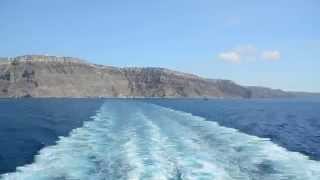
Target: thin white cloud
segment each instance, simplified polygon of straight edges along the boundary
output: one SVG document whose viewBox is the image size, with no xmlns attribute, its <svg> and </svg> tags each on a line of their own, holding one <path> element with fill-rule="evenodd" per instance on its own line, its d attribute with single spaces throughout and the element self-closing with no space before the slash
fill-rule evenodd
<svg viewBox="0 0 320 180">
<path fill-rule="evenodd" d="M 219 58 L 225 61 L 233 63 L 240 63 L 240 55 L 236 52 L 230 51 L 228 52 L 224 52 L 219 54 Z"/>
<path fill-rule="evenodd" d="M 266 60 L 275 61 L 280 59 L 281 57 L 281 55 L 279 51 L 275 50 L 269 50 L 267 51 L 263 51 L 261 54 L 261 58 Z"/>
<path fill-rule="evenodd" d="M 273 60 L 279 60 L 281 56 L 279 51 L 275 50 L 270 50 L 258 51 L 256 47 L 252 45 L 241 45 L 243 46 L 238 46 L 230 50 L 223 52 L 219 53 L 218 57 L 222 60 L 231 63 L 238 63 L 245 62 L 254 61 L 258 59 Z"/>
<path fill-rule="evenodd" d="M 255 60 L 256 58 L 257 51 L 255 46 L 251 45 L 241 45 L 243 46 L 238 46 L 234 48 L 229 51 L 223 52 L 219 54 L 219 58 L 222 60 L 233 63 L 239 63 L 243 61 Z"/>
</svg>

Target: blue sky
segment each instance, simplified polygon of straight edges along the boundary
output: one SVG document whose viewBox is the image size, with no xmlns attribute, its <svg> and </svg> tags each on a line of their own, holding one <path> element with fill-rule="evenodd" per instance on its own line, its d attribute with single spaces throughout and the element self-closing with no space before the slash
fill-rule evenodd
<svg viewBox="0 0 320 180">
<path fill-rule="evenodd" d="M 0 0 L 0 57 L 28 54 L 45 54 L 63 56 L 73 56 L 83 58 L 95 63 L 119 66 L 159 66 L 196 74 L 204 77 L 230 79 L 244 85 L 260 85 L 289 90 L 320 91 L 320 0 L 273 0 L 263 1 L 244 0 L 238 1 L 232 0 L 217 1 L 211 0 L 99 0 Z"/>
</svg>

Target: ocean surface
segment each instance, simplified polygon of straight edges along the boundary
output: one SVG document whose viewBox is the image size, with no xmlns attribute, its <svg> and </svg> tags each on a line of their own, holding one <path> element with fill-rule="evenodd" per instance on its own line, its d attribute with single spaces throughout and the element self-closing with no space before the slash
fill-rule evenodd
<svg viewBox="0 0 320 180">
<path fill-rule="evenodd" d="M 212 180 L 316 180 L 320 180 L 320 99 L 312 98 L 300 99 L 230 100 L 154 99 L 121 100 L 116 99 L 0 99 L 0 180 L 119 180 L 124 179 L 187 180 L 191 179 Z"/>
</svg>

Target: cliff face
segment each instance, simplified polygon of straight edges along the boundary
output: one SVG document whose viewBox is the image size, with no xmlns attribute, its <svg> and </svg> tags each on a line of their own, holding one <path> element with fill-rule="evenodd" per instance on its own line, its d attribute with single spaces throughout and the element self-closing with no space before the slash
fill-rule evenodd
<svg viewBox="0 0 320 180">
<path fill-rule="evenodd" d="M 42 56 L 25 56 L 16 58 L 10 62 L 0 64 L 0 95 L 6 97 L 19 97 L 23 96 L 42 97 L 83 97 L 106 96 L 116 96 L 129 94 L 128 82 L 120 68 L 102 67 L 88 64 L 73 58 L 58 58 Z"/>
<path fill-rule="evenodd" d="M 284 91 L 279 89 L 272 89 L 264 87 L 250 86 L 248 86 L 247 89 L 249 89 L 251 93 L 251 98 L 270 98 L 287 97 L 294 97 L 295 95 L 293 93 Z"/>
<path fill-rule="evenodd" d="M 120 68 L 90 64 L 79 59 L 66 57 L 42 56 L 21 56 L 11 59 L 3 58 L 0 63 L 0 97 L 96 97 L 224 97 L 241 98 L 260 97 L 261 95 L 251 88 L 244 87 L 236 84 L 228 80 L 219 80 L 205 79 L 194 75 L 182 73 L 161 68 Z"/>
<path fill-rule="evenodd" d="M 165 69 L 155 68 L 125 68 L 127 69 L 122 69 L 129 83 L 130 95 L 133 96 L 165 97 L 239 97 L 241 98 L 250 96 L 248 90 L 236 84 L 229 81 L 219 80 L 216 81 L 204 79 L 193 75 L 176 72 Z"/>
</svg>

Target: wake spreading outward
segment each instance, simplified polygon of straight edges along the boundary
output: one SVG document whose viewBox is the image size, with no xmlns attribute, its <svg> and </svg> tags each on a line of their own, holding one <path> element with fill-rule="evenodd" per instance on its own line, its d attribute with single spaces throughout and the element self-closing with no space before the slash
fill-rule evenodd
<svg viewBox="0 0 320 180">
<path fill-rule="evenodd" d="M 35 158 L 35 162 L 31 164 L 17 168 L 16 172 L 2 175 L 0 179 L 7 180 L 111 180 L 123 179 L 136 180 L 140 179 L 175 180 L 201 179 L 206 180 L 227 180 L 231 179 L 240 180 L 320 180 L 320 162 L 314 161 L 299 153 L 290 152 L 266 139 L 260 138 L 242 133 L 234 129 L 222 127 L 215 123 L 188 113 L 178 111 L 147 103 L 135 102 L 110 101 L 103 104 L 91 121 L 85 122 L 84 126 L 73 130 L 69 137 L 61 137 L 56 145 L 47 147 L 41 150 Z"/>
</svg>

